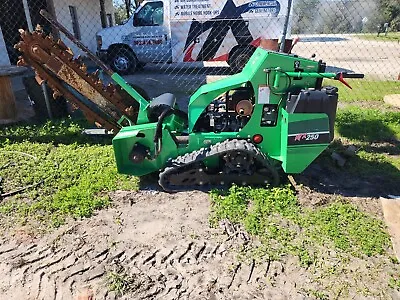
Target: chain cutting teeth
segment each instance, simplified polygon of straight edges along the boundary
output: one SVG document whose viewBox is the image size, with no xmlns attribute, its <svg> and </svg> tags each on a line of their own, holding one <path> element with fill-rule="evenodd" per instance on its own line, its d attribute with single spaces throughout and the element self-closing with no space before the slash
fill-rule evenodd
<svg viewBox="0 0 400 300">
<path fill-rule="evenodd" d="M 92 96 L 93 89 L 97 91 L 94 103 L 115 119 L 119 119 L 120 114 L 134 115 L 135 111 L 128 96 L 121 92 L 121 89 L 111 83 L 105 86 L 102 79 L 99 78 L 100 73 L 98 69 L 94 73 L 88 74 L 88 69 L 81 56 L 75 58 L 71 49 L 60 39 L 55 40 L 51 35 L 45 35 L 41 29 L 31 33 L 20 28 L 21 41 L 14 46 L 23 54 L 18 61 L 18 65 L 32 65 L 36 72 L 36 81 L 41 85 L 45 80 L 53 91 L 53 97 L 56 98 L 62 96 L 72 100 L 75 106 L 81 108 L 87 118 L 102 124 L 109 129 L 117 129 L 116 120 L 110 121 L 93 111 L 83 103 L 79 103 L 79 100 L 67 89 L 58 83 L 63 78 L 70 87 L 72 82 L 68 82 L 69 78 L 74 81 L 72 85 L 78 92 L 87 97 Z M 33 53 L 33 47 L 36 47 L 37 53 Z M 62 65 L 63 73 L 59 73 Z M 67 74 L 65 72 L 71 72 L 71 77 Z"/>
<path fill-rule="evenodd" d="M 62 96 L 62 93 L 59 91 L 55 89 L 53 89 L 53 98 L 56 99 Z"/>
<path fill-rule="evenodd" d="M 54 42 L 54 39 L 53 42 L 54 43 L 55 43 L 63 50 L 67 50 L 68 48 L 64 42 L 60 39 L 58 39 L 57 42 Z"/>
<path fill-rule="evenodd" d="M 87 67 L 84 63 L 82 64 L 81 64 L 80 68 L 82 72 L 84 72 L 87 76 Z"/>
<path fill-rule="evenodd" d="M 111 94 L 115 93 L 116 91 L 116 89 L 114 85 L 110 84 L 109 83 L 106 87 L 106 91 Z"/>
<path fill-rule="evenodd" d="M 27 64 L 22 56 L 21 55 L 18 59 L 17 64 L 17 66 L 27 66 Z"/>
</svg>

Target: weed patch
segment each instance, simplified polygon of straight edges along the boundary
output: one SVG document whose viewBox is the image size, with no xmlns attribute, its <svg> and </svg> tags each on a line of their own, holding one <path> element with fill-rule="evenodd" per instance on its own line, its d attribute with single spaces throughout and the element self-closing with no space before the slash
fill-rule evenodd
<svg viewBox="0 0 400 300">
<path fill-rule="evenodd" d="M 211 193 L 213 206 L 211 217 L 212 224 L 224 219 L 228 219 L 234 223 L 242 223 L 248 232 L 267 241 L 274 240 L 289 246 L 295 236 L 300 234 L 311 238 L 316 243 L 320 245 L 330 244 L 333 249 L 353 253 L 361 253 L 367 256 L 378 255 L 384 253 L 391 243 L 382 222 L 360 211 L 354 205 L 339 201 L 324 207 L 313 210 L 304 210 L 299 206 L 296 196 L 289 186 L 285 187 L 268 189 L 242 187 L 232 186 L 225 195 L 215 191 Z M 297 244 L 293 244 L 292 248 L 296 250 Z"/>
<path fill-rule="evenodd" d="M 107 192 L 119 189 L 137 189 L 137 178 L 117 174 L 112 146 L 108 145 L 79 143 L 73 143 L 73 137 L 80 135 L 80 128 L 75 125 L 68 124 L 68 126 L 57 129 L 58 141 L 68 140 L 68 144 L 58 144 L 39 142 L 23 141 L 17 141 L 7 138 L 0 143 L 0 175 L 3 179 L 2 186 L 2 193 L 8 193 L 36 183 L 40 183 L 37 187 L 27 190 L 12 197 L 5 198 L 0 204 L 0 218 L 4 223 L 7 219 L 11 224 L 24 224 L 32 222 L 45 228 L 49 225 L 56 226 L 63 224 L 68 216 L 75 218 L 82 218 L 91 216 L 96 210 L 106 207 L 111 203 Z M 6 129 L 3 133 L 25 136 L 29 131 L 26 126 L 21 129 L 14 127 L 11 132 Z M 48 131 L 42 127 L 36 127 L 36 139 L 43 137 L 48 137 Z"/>
<path fill-rule="evenodd" d="M 212 191 L 211 195 L 212 203 L 212 211 L 210 216 L 211 224 L 215 225 L 223 219 L 228 219 L 234 223 L 240 224 L 262 244 L 258 246 L 252 246 L 243 250 L 242 256 L 262 262 L 266 260 L 283 260 L 289 256 L 296 257 L 300 266 L 316 274 L 320 274 L 316 281 L 327 288 L 335 276 L 341 276 L 341 272 L 349 272 L 353 264 L 362 262 L 366 263 L 370 260 L 379 260 L 384 256 L 389 269 L 395 269 L 395 263 L 390 259 L 391 243 L 383 222 L 361 211 L 354 205 L 347 202 L 341 198 L 331 204 L 313 209 L 306 209 L 301 207 L 293 190 L 288 186 L 269 189 L 232 186 L 227 192 Z M 338 289 L 338 285 L 329 290 L 316 290 L 307 294 L 323 299 L 334 295 L 328 292 Z M 367 294 L 374 293 L 372 288 Z M 385 276 L 389 279 L 389 272 Z"/>
<path fill-rule="evenodd" d="M 122 296 L 134 290 L 140 286 L 140 282 L 138 286 L 138 284 L 136 279 L 135 276 L 128 274 L 124 271 L 120 271 L 116 272 L 117 271 L 113 271 L 108 273 L 107 277 L 108 285 L 108 289 L 111 291 L 115 292 L 117 296 Z"/>
<path fill-rule="evenodd" d="M 357 155 L 348 159 L 346 167 L 347 171 L 362 177 L 376 177 L 385 178 L 389 185 L 393 185 L 400 180 L 400 112 L 384 112 L 374 109 L 363 109 L 355 106 L 351 106 L 344 109 L 339 110 L 337 114 L 336 125 L 337 135 L 341 139 L 335 141 L 330 147 L 327 154 L 329 155 L 330 150 L 340 153 L 346 151 L 342 144 L 353 144 L 358 148 Z"/>
<path fill-rule="evenodd" d="M 391 141 L 394 139 L 400 140 L 400 112 L 384 112 L 374 109 L 366 109 L 355 106 L 352 106 L 338 111 L 336 122 L 336 126 L 338 133 L 342 136 L 355 141 L 366 143 L 370 142 Z"/>
<path fill-rule="evenodd" d="M 302 227 L 306 229 L 306 234 L 321 245 L 325 245 L 332 243 L 334 249 L 349 252 L 354 256 L 358 256 L 362 254 L 369 256 L 379 255 L 384 254 L 390 245 L 390 240 L 385 230 L 384 224 L 380 221 L 360 211 L 353 205 L 346 203 L 336 202 L 326 207 L 320 208 L 313 211 L 307 211 L 304 215 L 300 223 Z"/>
<path fill-rule="evenodd" d="M 28 141 L 36 143 L 63 144 L 79 143 L 80 144 L 110 144 L 111 138 L 106 136 L 94 138 L 81 134 L 84 128 L 89 128 L 92 126 L 84 120 L 73 120 L 70 118 L 57 121 L 49 121 L 43 124 L 31 124 L 7 126 L 0 127 L 0 144 L 6 141 L 9 143 L 17 143 L 25 141 Z"/>
</svg>

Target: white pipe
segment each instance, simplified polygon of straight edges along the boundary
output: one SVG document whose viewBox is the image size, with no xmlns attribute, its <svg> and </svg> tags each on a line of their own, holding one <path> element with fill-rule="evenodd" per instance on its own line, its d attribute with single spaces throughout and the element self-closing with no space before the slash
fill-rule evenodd
<svg viewBox="0 0 400 300">
<path fill-rule="evenodd" d="M 23 0 L 24 11 L 25 13 L 26 19 L 28 26 L 29 31 L 32 32 L 33 32 L 34 29 L 33 28 L 32 22 L 31 18 L 28 4 L 27 0 Z"/>
</svg>

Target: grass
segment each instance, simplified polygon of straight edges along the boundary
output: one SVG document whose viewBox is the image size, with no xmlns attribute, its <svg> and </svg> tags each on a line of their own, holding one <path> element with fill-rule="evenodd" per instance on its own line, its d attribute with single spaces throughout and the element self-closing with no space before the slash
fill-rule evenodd
<svg viewBox="0 0 400 300">
<path fill-rule="evenodd" d="M 377 271 L 365 271 L 370 276 L 387 279 L 389 284 L 390 272 L 397 270 L 397 265 L 390 257 L 391 242 L 383 222 L 361 211 L 354 205 L 339 197 L 332 203 L 312 209 L 302 207 L 299 203 L 295 194 L 289 186 L 274 188 L 254 188 L 233 186 L 227 191 L 216 191 L 211 192 L 212 204 L 212 211 L 210 217 L 210 222 L 214 227 L 221 220 L 227 219 L 236 224 L 241 224 L 245 230 L 258 239 L 261 244 L 244 249 L 241 255 L 242 259 L 255 259 L 259 262 L 275 260 L 286 260 L 288 256 L 296 257 L 299 265 L 315 275 L 312 282 L 317 284 L 314 290 L 311 283 L 305 287 L 307 295 L 323 299 L 331 299 L 342 293 L 344 288 L 340 279 L 342 275 L 353 271 L 355 275 L 366 276 L 354 266 L 362 261 L 366 263 L 384 258 L 385 266 L 376 265 Z M 365 291 L 365 295 L 375 295 L 380 293 L 380 285 Z M 357 279 L 345 279 L 350 281 L 353 286 L 362 285 L 366 282 L 357 282 Z M 398 284 L 396 280 L 391 278 L 392 285 Z M 381 274 L 384 267 L 387 273 Z"/>
<path fill-rule="evenodd" d="M 128 299 L 137 299 L 135 294 L 139 294 L 149 289 L 154 286 L 154 281 L 145 273 L 138 269 L 136 269 L 136 272 L 132 272 L 132 269 L 129 269 L 123 266 L 119 263 L 113 266 L 113 270 L 107 272 L 107 277 L 106 279 L 108 290 L 114 292 L 118 298 L 119 297 L 129 295 L 132 297 Z"/>
<path fill-rule="evenodd" d="M 382 222 L 360 211 L 354 205 L 347 203 L 342 199 L 338 198 L 336 202 L 324 207 L 313 210 L 306 210 L 301 208 L 293 191 L 289 186 L 269 189 L 232 186 L 226 193 L 215 191 L 211 194 L 213 206 L 210 220 L 212 225 L 217 224 L 219 220 L 228 219 L 234 223 L 241 223 L 248 232 L 261 238 L 266 244 L 271 245 L 275 242 L 284 247 L 279 247 L 273 256 L 276 258 L 282 255 L 288 254 L 288 250 L 300 257 L 307 257 L 305 265 L 309 264 L 311 255 L 303 253 L 305 243 L 316 244 L 322 246 L 326 245 L 335 250 L 348 252 L 354 254 L 360 253 L 366 256 L 371 256 L 383 254 L 390 244 L 390 240 Z M 304 238 L 297 239 L 300 234 Z"/>
<path fill-rule="evenodd" d="M 393 186 L 397 186 L 395 182 L 400 182 L 400 111 L 389 111 L 383 112 L 377 109 L 367 109 L 354 106 L 350 106 L 338 111 L 337 115 L 336 124 L 337 136 L 342 140 L 332 144 L 331 149 L 340 153 L 343 149 L 343 144 L 354 144 L 358 149 L 357 156 L 350 158 L 347 165 L 347 170 L 359 176 L 379 176 L 386 179 L 387 183 L 392 183 Z"/>
<path fill-rule="evenodd" d="M 400 83 L 397 81 L 383 81 L 363 79 L 345 79 L 351 85 L 352 89 L 346 88 L 343 84 L 339 82 L 334 80 L 327 79 L 323 81 L 325 86 L 329 85 L 338 87 L 339 91 L 339 101 L 348 102 L 371 101 L 383 101 L 384 96 L 390 94 L 400 94 Z"/>
<path fill-rule="evenodd" d="M 15 196 L 5 198 L 0 204 L 0 218 L 3 224 L 7 219 L 11 224 L 23 224 L 32 223 L 37 228 L 45 229 L 49 226 L 58 226 L 64 223 L 67 217 L 80 218 L 90 217 L 97 210 L 109 206 L 110 202 L 108 192 L 120 189 L 137 189 L 137 179 L 117 174 L 112 147 L 106 140 L 94 141 L 80 134 L 82 128 L 81 124 L 69 120 L 58 123 L 49 123 L 39 126 L 20 126 L 2 129 L 0 135 L 0 175 L 3 179 L 2 185 L 3 193 L 14 191 L 22 187 L 34 184 L 41 183 L 35 188 L 19 193 Z"/>
<path fill-rule="evenodd" d="M 111 271 L 107 274 L 108 290 L 111 291 L 115 292 L 118 297 L 122 296 L 140 287 L 140 283 L 136 277 L 136 276 L 129 274 L 123 268 L 119 268 L 121 269 L 115 271 Z"/>
<path fill-rule="evenodd" d="M 336 127 L 339 134 L 356 142 L 362 143 L 383 142 L 387 141 L 400 140 L 400 112 L 396 111 L 391 111 L 383 112 L 377 109 L 371 109 L 358 107 L 353 105 L 337 111 Z"/>
<path fill-rule="evenodd" d="M 400 42 L 400 32 L 388 32 L 386 36 L 384 33 L 381 33 L 378 37 L 377 33 L 360 34 L 354 35 L 355 37 L 360 38 L 366 40 L 382 41 L 389 42 Z"/>
</svg>

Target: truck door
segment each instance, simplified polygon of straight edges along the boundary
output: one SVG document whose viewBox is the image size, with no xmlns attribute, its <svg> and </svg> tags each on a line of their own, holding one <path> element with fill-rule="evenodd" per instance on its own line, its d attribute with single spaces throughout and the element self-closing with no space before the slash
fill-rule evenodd
<svg viewBox="0 0 400 300">
<path fill-rule="evenodd" d="M 164 9 L 164 5 L 162 1 L 155 1 L 151 2 L 147 2 L 135 13 L 133 22 L 136 29 L 129 38 L 129 43 L 141 62 L 167 62 L 171 61 L 172 57 L 171 42 L 169 29 L 169 25 L 165 17 Z"/>
</svg>

